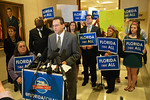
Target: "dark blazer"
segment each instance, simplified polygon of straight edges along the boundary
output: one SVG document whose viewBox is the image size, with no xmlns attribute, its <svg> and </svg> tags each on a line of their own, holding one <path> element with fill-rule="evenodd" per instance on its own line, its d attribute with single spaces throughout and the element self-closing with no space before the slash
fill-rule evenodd
<svg viewBox="0 0 150 100">
<path fill-rule="evenodd" d="M 48 42 L 48 36 L 53 33 L 52 32 L 50 29 L 46 28 L 46 26 L 43 26 L 42 37 L 42 39 L 39 35 L 39 30 L 38 32 L 37 28 L 35 28 L 31 30 L 30 31 L 29 41 L 29 45 L 30 51 L 34 53 L 36 56 L 38 53 L 42 53 L 47 46 Z"/>
<path fill-rule="evenodd" d="M 5 39 L 4 42 L 4 51 L 6 55 L 6 63 L 8 66 L 8 63 L 14 52 L 15 47 L 18 41 L 22 41 L 21 40 L 20 36 L 18 39 L 16 37 L 16 41 L 17 42 L 13 43 L 10 38 Z"/>
<path fill-rule="evenodd" d="M 88 55 L 86 54 L 88 53 L 90 55 L 97 56 L 98 54 L 98 50 L 97 46 L 93 46 L 93 48 L 89 50 L 83 50 L 81 47 L 82 52 L 82 56 Z M 92 27 L 91 32 L 96 32 L 97 37 L 100 37 L 101 36 L 101 32 L 99 27 L 93 26 Z M 86 32 L 87 30 L 87 26 L 83 27 L 80 31 L 80 33 L 88 33 Z"/>
<path fill-rule="evenodd" d="M 80 57 L 80 53 L 79 46 L 77 40 L 76 35 L 69 32 L 65 31 L 62 44 L 60 52 L 61 57 L 61 61 L 66 61 L 68 65 L 72 67 L 71 71 L 66 73 L 67 81 L 68 84 L 67 85 L 69 96 L 69 100 L 76 100 L 76 87 L 77 89 L 76 82 L 76 62 L 79 58 Z M 52 51 L 57 49 L 56 37 L 56 33 L 55 33 L 51 35 L 50 35 L 48 39 L 48 55 L 50 56 Z"/>
<path fill-rule="evenodd" d="M 7 19 L 7 27 L 12 26 L 14 26 L 16 29 L 16 36 L 19 37 L 19 25 L 18 27 L 19 22 L 18 24 L 18 19 L 15 17 L 13 15 L 11 21 L 9 17 Z M 9 37 L 9 34 L 6 35 Z"/>
</svg>

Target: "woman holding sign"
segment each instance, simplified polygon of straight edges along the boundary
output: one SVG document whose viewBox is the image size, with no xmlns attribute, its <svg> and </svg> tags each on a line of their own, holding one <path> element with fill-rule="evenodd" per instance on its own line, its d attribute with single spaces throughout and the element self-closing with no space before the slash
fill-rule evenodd
<svg viewBox="0 0 150 100">
<path fill-rule="evenodd" d="M 118 70 L 113 70 L 101 71 L 103 76 L 107 77 L 106 78 L 107 83 L 107 87 L 104 88 L 109 90 L 106 91 L 106 93 L 112 93 L 114 91 L 115 85 L 115 83 L 116 77 L 117 79 L 120 72 L 119 68 Z M 116 37 L 118 37 L 118 32 L 115 27 L 116 26 L 111 25 L 108 27 L 107 34 L 107 38 L 117 38 L 118 39 L 118 54 L 116 54 L 120 57 L 118 58 L 123 57 L 124 53 L 122 48 L 122 44 L 121 40 Z M 104 53 L 104 56 L 107 56 L 114 55 L 112 52 L 108 51 Z"/>
<path fill-rule="evenodd" d="M 10 75 L 13 80 L 15 85 L 20 89 L 20 93 L 22 89 L 21 87 L 22 81 L 22 73 L 21 72 L 19 73 L 14 72 L 14 66 L 15 68 L 14 63 L 14 57 L 25 56 L 34 56 L 34 54 L 30 52 L 29 51 L 24 41 L 19 41 L 16 45 L 13 56 L 11 58 L 8 64 L 8 71 Z"/>
<path fill-rule="evenodd" d="M 125 65 L 127 69 L 128 81 L 128 86 L 123 90 L 131 92 L 135 89 L 135 84 L 137 80 L 137 74 L 138 68 L 141 68 L 142 66 L 142 55 L 140 54 L 129 52 L 130 53 L 125 53 L 123 64 Z M 140 26 L 135 22 L 133 22 L 130 26 L 129 32 L 125 38 L 123 39 L 131 39 L 131 40 L 135 39 L 138 40 L 136 39 L 141 40 L 145 40 L 143 36 L 140 35 Z M 147 52 L 146 51 L 144 48 L 143 53 L 143 54 Z M 123 50 L 125 50 L 125 48 L 123 45 Z"/>
</svg>

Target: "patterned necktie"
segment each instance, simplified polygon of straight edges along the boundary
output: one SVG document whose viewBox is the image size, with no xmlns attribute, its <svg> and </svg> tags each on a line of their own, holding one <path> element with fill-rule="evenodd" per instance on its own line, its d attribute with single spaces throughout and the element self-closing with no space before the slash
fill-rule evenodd
<svg viewBox="0 0 150 100">
<path fill-rule="evenodd" d="M 62 37 L 58 36 L 57 46 L 60 50 L 61 48 L 61 38 Z"/>
<path fill-rule="evenodd" d="M 90 33 L 90 26 L 88 26 L 88 32 L 86 33 Z"/>
</svg>

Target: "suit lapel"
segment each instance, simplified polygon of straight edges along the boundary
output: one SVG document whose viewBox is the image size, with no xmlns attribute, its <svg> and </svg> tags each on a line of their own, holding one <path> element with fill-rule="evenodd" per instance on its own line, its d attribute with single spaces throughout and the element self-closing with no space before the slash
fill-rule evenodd
<svg viewBox="0 0 150 100">
<path fill-rule="evenodd" d="M 54 46 L 54 50 L 58 48 L 57 46 L 56 37 L 56 33 L 54 33 L 55 34 L 53 39 L 52 37 L 52 41 L 55 41 L 51 44 Z"/>
<path fill-rule="evenodd" d="M 60 53 L 62 53 L 63 50 L 65 46 L 66 43 L 67 45 L 68 35 L 66 34 L 69 34 L 65 31 L 62 44 Z"/>
<path fill-rule="evenodd" d="M 92 32 L 94 32 L 94 26 L 92 25 L 91 33 Z"/>
</svg>

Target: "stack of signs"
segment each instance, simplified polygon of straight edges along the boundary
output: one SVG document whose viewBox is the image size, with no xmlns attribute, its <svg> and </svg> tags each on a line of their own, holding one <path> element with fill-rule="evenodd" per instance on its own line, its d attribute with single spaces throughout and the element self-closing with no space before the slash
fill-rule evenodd
<svg viewBox="0 0 150 100">
<path fill-rule="evenodd" d="M 105 56 L 97 57 L 98 66 L 99 70 L 119 70 L 119 64 L 118 55 L 113 55 L 109 56 Z M 107 38 L 99 37 L 98 40 L 98 49 L 99 51 L 103 51 L 105 52 L 109 51 L 115 54 L 119 53 L 118 52 L 118 39 L 114 38 Z"/>
<path fill-rule="evenodd" d="M 143 54 L 144 46 L 145 48 L 144 44 L 145 46 L 145 41 L 143 40 L 138 40 L 128 39 L 124 39 L 124 42 L 125 52 L 131 52 L 129 53 L 133 52 L 131 53 L 137 53 L 142 55 Z"/>
</svg>

